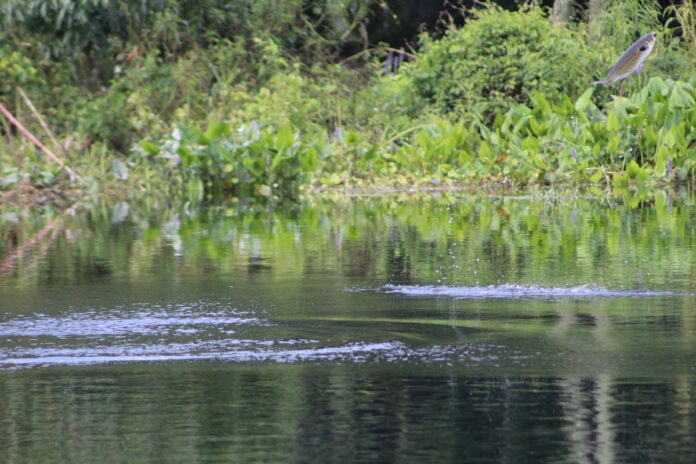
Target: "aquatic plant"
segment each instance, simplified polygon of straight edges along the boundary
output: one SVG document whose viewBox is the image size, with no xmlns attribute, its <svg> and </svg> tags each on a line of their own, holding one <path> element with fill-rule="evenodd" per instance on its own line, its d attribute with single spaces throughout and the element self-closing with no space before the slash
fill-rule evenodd
<svg viewBox="0 0 696 464">
<path fill-rule="evenodd" d="M 696 92 L 691 84 L 654 77 L 641 91 L 627 97 L 616 97 L 601 110 L 592 100 L 596 89 L 591 87 L 574 103 L 565 96 L 559 103 L 551 103 L 542 93 L 531 94 L 532 105 L 515 105 L 504 113 L 499 113 L 490 126 L 478 122 L 450 124 L 445 130 L 438 122 L 416 131 L 410 143 L 404 145 L 392 159 L 399 159 L 405 169 L 427 165 L 432 169 L 445 163 L 471 180 L 483 180 L 487 178 L 509 179 L 520 184 L 591 183 L 626 185 L 631 182 L 666 181 L 682 181 L 694 176 L 696 137 L 693 128 L 696 124 Z"/>
<path fill-rule="evenodd" d="M 271 198 L 296 196 L 302 183 L 306 181 L 305 174 L 314 170 L 321 159 L 326 156 L 325 143 L 322 133 L 312 137 L 305 135 L 302 139 L 289 125 L 278 129 L 253 123 L 242 126 L 235 130 L 227 123 L 218 122 L 209 124 L 205 131 L 180 125 L 158 145 L 150 142 L 141 142 L 141 150 L 166 162 L 171 175 L 180 175 L 189 198 L 199 200 L 206 194 L 226 193 L 241 196 L 255 196 Z"/>
</svg>

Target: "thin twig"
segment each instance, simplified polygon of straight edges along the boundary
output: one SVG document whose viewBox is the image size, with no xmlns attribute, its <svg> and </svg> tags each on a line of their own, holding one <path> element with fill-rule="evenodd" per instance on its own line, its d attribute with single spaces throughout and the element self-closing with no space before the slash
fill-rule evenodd
<svg viewBox="0 0 696 464">
<path fill-rule="evenodd" d="M 6 107 L 0 102 L 0 112 L 4 114 L 7 119 L 13 124 L 28 138 L 38 147 L 44 151 L 47 155 L 77 179 L 86 184 L 86 181 L 68 166 L 49 149 L 42 143 L 18 121 Z"/>
<path fill-rule="evenodd" d="M 358 58 L 364 54 L 372 52 L 376 50 L 384 50 L 391 51 L 395 53 L 403 55 L 409 58 L 414 60 L 417 58 L 416 55 L 406 52 L 404 50 L 387 47 L 384 48 L 380 47 L 375 47 L 373 48 L 365 49 L 340 61 L 339 64 L 343 64 L 354 59 Z"/>
<path fill-rule="evenodd" d="M 416 55 L 406 52 L 402 49 L 397 49 L 389 47 L 386 47 L 386 50 L 391 51 L 395 53 L 401 54 L 415 60 L 417 58 Z"/>
<path fill-rule="evenodd" d="M 387 140 L 387 141 L 384 146 L 388 146 L 390 145 L 397 140 L 406 135 L 416 130 L 424 128 L 429 126 L 430 124 L 425 123 L 427 124 L 422 124 L 414 126 L 411 127 L 399 133 Z"/>
<path fill-rule="evenodd" d="M 42 127 L 53 143 L 55 147 L 60 147 L 63 152 L 63 155 L 67 155 L 63 146 L 58 143 L 52 132 L 41 115 L 37 110 L 33 104 L 31 100 L 25 92 L 21 87 L 17 87 L 17 89 L 25 101 L 25 102 L 39 122 Z"/>
<path fill-rule="evenodd" d="M 361 11 L 359 10 L 364 9 L 364 6 L 360 6 L 362 7 L 359 7 L 352 22 L 347 29 L 342 35 L 340 40 L 341 42 L 345 40 L 352 32 L 355 27 L 358 26 L 365 17 L 360 15 Z"/>
<path fill-rule="evenodd" d="M 310 29 L 320 40 L 320 41 L 330 45 L 331 41 L 325 38 L 317 31 L 312 23 L 303 15 L 302 14 L 302 19 L 306 26 L 308 26 Z"/>
</svg>

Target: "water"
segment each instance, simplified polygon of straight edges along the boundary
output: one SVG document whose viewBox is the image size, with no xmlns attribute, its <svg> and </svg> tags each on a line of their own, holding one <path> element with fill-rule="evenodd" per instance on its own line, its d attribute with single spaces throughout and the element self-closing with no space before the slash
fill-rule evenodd
<svg viewBox="0 0 696 464">
<path fill-rule="evenodd" d="M 438 195 L 317 199 L 274 211 L 254 210 L 232 203 L 195 210 L 144 204 L 82 205 L 70 216 L 49 209 L 29 212 L 7 207 L 0 216 L 0 462 L 570 462 L 692 462 L 696 447 L 696 234 L 692 226 L 696 211 L 691 197 L 657 193 L 646 198 L 599 200 Z"/>
</svg>

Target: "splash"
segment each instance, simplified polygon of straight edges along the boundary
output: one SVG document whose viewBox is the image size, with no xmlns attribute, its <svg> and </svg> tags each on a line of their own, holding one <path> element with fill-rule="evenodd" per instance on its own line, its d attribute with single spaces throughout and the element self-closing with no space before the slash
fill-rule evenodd
<svg viewBox="0 0 696 464">
<path fill-rule="evenodd" d="M 567 287 L 549 287 L 532 285 L 530 286 L 510 284 L 498 285 L 465 287 L 445 286 L 409 286 L 387 285 L 381 288 L 385 293 L 398 293 L 411 296 L 444 296 L 461 299 L 532 298 L 548 299 L 563 298 L 606 298 L 629 297 L 644 297 L 674 295 L 674 293 L 668 292 L 653 291 L 644 289 L 628 290 L 610 290 L 605 288 L 586 285 Z"/>
</svg>

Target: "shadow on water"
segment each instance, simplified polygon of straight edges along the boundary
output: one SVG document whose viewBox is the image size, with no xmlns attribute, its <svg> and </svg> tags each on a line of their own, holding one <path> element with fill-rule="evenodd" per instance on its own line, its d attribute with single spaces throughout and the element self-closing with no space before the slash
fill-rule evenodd
<svg viewBox="0 0 696 464">
<path fill-rule="evenodd" d="M 273 462 L 688 462 L 694 452 L 696 341 L 696 237 L 691 226 L 696 210 L 690 197 L 675 198 L 659 192 L 644 202 L 440 195 L 312 200 L 286 209 L 256 210 L 231 204 L 201 208 L 166 209 L 158 205 L 84 205 L 68 216 L 52 211 L 0 210 L 0 462 L 168 461 Z"/>
</svg>

